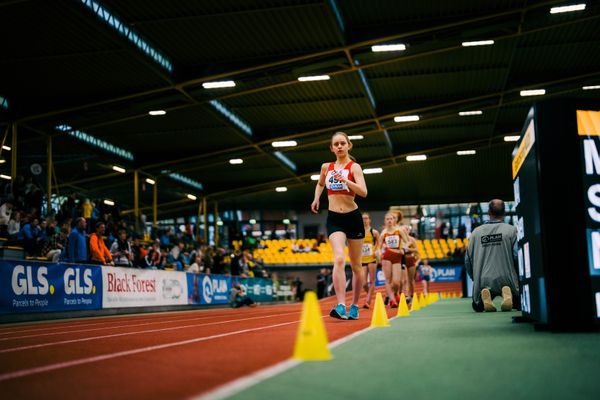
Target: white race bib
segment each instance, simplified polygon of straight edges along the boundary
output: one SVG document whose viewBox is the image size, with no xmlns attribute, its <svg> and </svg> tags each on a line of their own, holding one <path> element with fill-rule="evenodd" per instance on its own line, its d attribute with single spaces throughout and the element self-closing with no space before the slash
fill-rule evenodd
<svg viewBox="0 0 600 400">
<path fill-rule="evenodd" d="M 362 256 L 366 257 L 367 256 L 372 256 L 373 254 L 373 248 L 372 244 L 363 244 L 362 247 Z"/>
<path fill-rule="evenodd" d="M 397 235 L 393 235 L 389 236 L 386 236 L 385 240 L 386 244 L 387 247 L 393 249 L 399 249 L 400 243 L 400 237 Z"/>
<path fill-rule="evenodd" d="M 335 179 L 334 175 L 338 172 L 344 177 L 344 180 L 347 180 L 349 175 L 350 170 L 344 169 L 338 171 L 332 170 L 327 172 L 326 181 L 326 186 L 328 190 L 335 191 L 349 191 L 347 184 L 342 182 Z"/>
</svg>

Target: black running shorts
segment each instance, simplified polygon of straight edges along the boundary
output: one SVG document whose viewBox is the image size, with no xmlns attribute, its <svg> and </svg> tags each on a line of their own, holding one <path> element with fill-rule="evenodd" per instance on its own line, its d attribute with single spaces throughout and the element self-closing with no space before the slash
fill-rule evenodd
<svg viewBox="0 0 600 400">
<path fill-rule="evenodd" d="M 364 239 L 365 233 L 361 212 L 357 209 L 347 213 L 337 213 L 330 210 L 328 211 L 327 222 L 327 230 L 328 236 L 335 232 L 345 232 L 347 239 Z"/>
</svg>

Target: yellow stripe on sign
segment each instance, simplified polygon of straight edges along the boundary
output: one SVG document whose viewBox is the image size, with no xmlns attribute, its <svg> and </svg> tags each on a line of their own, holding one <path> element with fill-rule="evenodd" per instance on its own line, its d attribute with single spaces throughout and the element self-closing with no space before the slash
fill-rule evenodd
<svg viewBox="0 0 600 400">
<path fill-rule="evenodd" d="M 527 127 L 526 132 L 513 159 L 512 164 L 513 180 L 515 179 L 523 163 L 531 149 L 535 140 L 533 118 Z"/>
<path fill-rule="evenodd" d="M 577 110 L 577 120 L 578 136 L 600 136 L 600 111 L 589 111 Z"/>
</svg>

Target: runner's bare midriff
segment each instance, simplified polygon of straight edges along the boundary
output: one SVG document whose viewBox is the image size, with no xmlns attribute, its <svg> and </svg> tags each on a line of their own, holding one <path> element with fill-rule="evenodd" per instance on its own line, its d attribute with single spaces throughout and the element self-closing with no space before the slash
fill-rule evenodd
<svg viewBox="0 0 600 400">
<path fill-rule="evenodd" d="M 358 208 L 358 207 L 354 200 L 354 196 L 342 195 L 329 195 L 328 198 L 329 205 L 328 206 L 328 210 L 338 213 L 347 213 L 352 211 Z"/>
</svg>

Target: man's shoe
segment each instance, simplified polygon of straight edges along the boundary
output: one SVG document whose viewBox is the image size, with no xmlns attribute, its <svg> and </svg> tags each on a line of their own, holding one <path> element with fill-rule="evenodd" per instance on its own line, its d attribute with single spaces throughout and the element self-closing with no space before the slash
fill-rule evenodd
<svg viewBox="0 0 600 400">
<path fill-rule="evenodd" d="M 502 294 L 503 300 L 501 304 L 501 310 L 504 311 L 511 311 L 513 306 L 512 295 L 510 288 L 508 286 L 504 286 L 503 288 L 502 286 Z"/>
<path fill-rule="evenodd" d="M 359 310 L 358 305 L 354 304 L 351 304 L 349 310 L 348 316 L 347 319 L 350 320 L 357 320 L 359 317 Z"/>
<path fill-rule="evenodd" d="M 493 312 L 497 311 L 492 301 L 490 289 L 484 288 L 481 292 L 481 296 L 484 306 L 484 310 L 487 312 Z"/>
<path fill-rule="evenodd" d="M 331 317 L 344 320 L 348 319 L 348 318 L 345 305 L 341 304 L 337 304 L 330 312 Z"/>
</svg>

